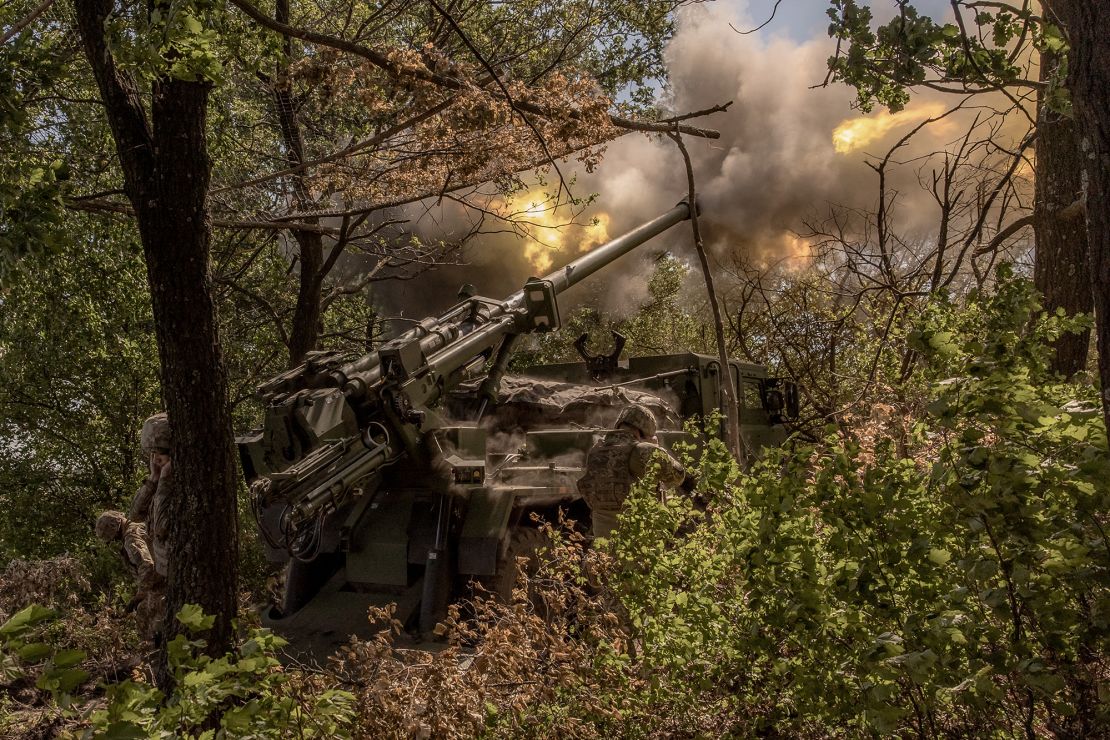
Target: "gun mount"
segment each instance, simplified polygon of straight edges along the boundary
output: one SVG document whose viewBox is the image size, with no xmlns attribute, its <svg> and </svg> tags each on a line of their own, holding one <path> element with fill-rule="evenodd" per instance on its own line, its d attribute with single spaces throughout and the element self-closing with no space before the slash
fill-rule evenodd
<svg viewBox="0 0 1110 740">
<path fill-rule="evenodd" d="M 498 432 L 521 404 L 505 404 L 502 383 L 515 342 L 523 334 L 556 330 L 560 325 L 558 295 L 690 215 L 690 204 L 684 203 L 542 278 L 530 278 L 521 290 L 500 301 L 479 296 L 471 289 L 460 292 L 461 301 L 440 315 L 426 318 L 374 351 L 353 359 L 336 352 L 312 352 L 303 363 L 257 388 L 266 409 L 262 427 L 237 440 L 253 512 L 273 562 L 288 562 L 283 605 L 266 620 L 309 650 L 325 649 L 352 634 L 367 634 L 366 606 L 397 603 L 396 618 L 430 632 L 450 602 L 474 578 L 498 591 L 510 588 L 523 533 L 537 534 L 528 516 L 536 512 L 553 520 L 561 506 L 586 523 L 590 512 L 576 492 L 575 480 L 595 432 L 540 414 L 541 430 L 517 423 L 514 438 L 527 437 L 523 448 L 507 449 Z M 720 404 L 716 361 L 696 354 L 671 355 L 643 366 L 644 391 L 661 391 L 681 400 L 670 412 L 662 400 L 631 388 L 638 376 L 619 364 L 619 350 L 601 360 L 583 352 L 586 364 L 537 368 L 536 376 L 573 382 L 560 384 L 588 391 L 602 383 L 619 381 L 597 396 L 615 419 L 621 404 L 651 398 L 679 430 L 683 417 L 705 414 Z M 731 368 L 737 382 L 755 382 L 758 396 L 778 387 L 760 367 Z M 766 412 L 752 428 L 760 433 L 783 427 Z M 606 415 L 590 412 L 585 422 L 595 424 Z M 782 407 L 782 392 L 770 399 Z M 771 444 L 782 435 L 755 443 Z"/>
</svg>

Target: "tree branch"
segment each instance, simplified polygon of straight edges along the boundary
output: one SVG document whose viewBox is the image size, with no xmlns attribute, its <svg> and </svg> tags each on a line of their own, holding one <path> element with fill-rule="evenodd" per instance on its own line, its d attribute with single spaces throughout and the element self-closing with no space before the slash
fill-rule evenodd
<svg viewBox="0 0 1110 740">
<path fill-rule="evenodd" d="M 244 296 L 262 308 L 269 316 L 283 344 L 288 346 L 290 339 L 284 327 L 284 322 L 270 302 L 240 285 L 235 280 L 224 278 L 215 278 L 218 284 L 225 285 L 232 290 Z"/>
<path fill-rule="evenodd" d="M 451 96 L 440 103 L 416 115 L 405 119 L 377 135 L 361 140 L 331 154 L 248 180 L 213 190 L 210 194 L 219 194 L 259 184 L 303 171 L 307 168 L 333 162 L 355 154 L 365 149 L 379 145 L 399 134 L 445 110 L 458 100 L 458 96 Z"/>
<path fill-rule="evenodd" d="M 452 15 L 447 12 L 436 0 L 427 0 L 451 27 L 479 62 L 486 70 L 488 74 L 501 91 L 511 110 L 517 114 L 533 133 L 549 163 L 555 170 L 559 178 L 560 188 L 566 188 L 569 195 L 569 188 L 563 175 L 551 153 L 544 137 L 539 130 L 523 112 L 500 78 L 481 52 L 473 43 Z"/>
<path fill-rule="evenodd" d="M 702 269 L 713 319 L 720 367 L 718 378 L 723 390 L 728 448 L 742 468 L 746 470 L 748 458 L 740 433 L 740 395 L 744 389 L 735 384 L 727 353 L 721 309 L 716 293 L 711 270 L 700 229 L 694 174 L 690 157 L 680 134 L 675 132 L 669 135 L 679 148 L 684 161 L 687 175 L 689 207 L 694 244 Z"/>
<path fill-rule="evenodd" d="M 738 29 L 731 23 L 729 23 L 730 28 L 740 35 L 750 35 L 760 30 L 765 27 L 773 21 L 781 4 L 782 0 L 776 0 L 775 4 L 770 15 L 766 21 L 754 28 L 742 31 Z"/>
<path fill-rule="evenodd" d="M 43 0 L 43 2 L 31 11 L 28 15 L 17 21 L 0 37 L 0 45 L 4 44 L 16 36 L 25 28 L 33 22 L 52 6 L 54 0 Z"/>
<path fill-rule="evenodd" d="M 154 174 L 154 156 L 151 131 L 142 100 L 133 78 L 117 68 L 106 39 L 105 24 L 111 9 L 111 3 L 105 0 L 73 0 L 78 28 L 105 107 L 109 124 L 116 142 L 121 165 L 125 172 L 125 188 L 133 204 L 139 196 L 130 183 L 150 181 Z"/>
<path fill-rule="evenodd" d="M 365 59 L 396 78 L 412 78 L 433 84 L 448 90 L 461 91 L 475 85 L 483 87 L 494 80 L 486 79 L 474 83 L 436 73 L 425 67 L 398 65 L 381 52 L 345 39 L 291 26 L 272 19 L 245 0 L 229 0 L 232 4 L 261 25 L 279 33 L 311 43 L 343 51 Z M 675 126 L 653 122 L 635 121 L 610 114 L 608 118 L 613 126 L 623 129 L 667 134 L 675 130 Z M 544 117 L 554 117 L 556 112 L 526 101 L 516 101 L 516 107 L 523 111 Z M 684 125 L 678 128 L 680 133 L 704 138 L 717 139 L 721 134 L 717 131 Z M 581 113 L 573 110 L 564 113 L 572 119 L 581 119 Z"/>
<path fill-rule="evenodd" d="M 995 251 L 1006 241 L 1023 228 L 1035 225 L 1035 218 L 1034 214 L 1029 214 L 1016 220 L 1000 231 L 993 237 L 989 243 L 978 249 L 972 254 L 975 258 Z"/>
<path fill-rule="evenodd" d="M 300 222 L 295 220 L 286 221 L 264 220 L 241 220 L 213 218 L 211 224 L 216 227 L 230 229 L 252 229 L 278 231 L 299 231 L 337 237 L 341 233 L 338 228 Z M 100 213 L 111 213 L 134 217 L 135 215 L 133 208 L 124 203 L 92 199 L 68 200 L 64 205 L 70 210 Z"/>
</svg>

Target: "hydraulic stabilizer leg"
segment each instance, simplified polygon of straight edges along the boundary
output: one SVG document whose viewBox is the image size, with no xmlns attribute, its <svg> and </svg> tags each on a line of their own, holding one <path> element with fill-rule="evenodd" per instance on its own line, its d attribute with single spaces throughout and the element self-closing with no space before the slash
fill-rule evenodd
<svg viewBox="0 0 1110 740">
<path fill-rule="evenodd" d="M 450 586 L 450 554 L 447 542 L 452 500 L 448 494 L 440 494 L 437 510 L 437 519 L 435 543 L 427 555 L 420 611 L 420 632 L 426 635 L 431 634 L 437 624 L 446 617 Z"/>
</svg>

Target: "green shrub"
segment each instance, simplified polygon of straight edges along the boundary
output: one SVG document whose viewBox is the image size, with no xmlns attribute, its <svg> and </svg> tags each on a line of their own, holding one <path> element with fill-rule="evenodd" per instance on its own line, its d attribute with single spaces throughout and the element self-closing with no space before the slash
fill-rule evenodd
<svg viewBox="0 0 1110 740">
<path fill-rule="evenodd" d="M 709 505 L 703 515 L 683 499 L 662 500 L 648 485 L 634 490 L 610 550 L 620 568 L 615 585 L 641 646 L 639 672 L 654 678 L 642 698 L 646 708 L 664 701 L 693 713 L 713 707 L 727 715 L 733 732 L 917 732 L 927 735 L 972 733 L 1088 735 L 1107 731 L 1110 685 L 1105 645 L 1110 634 L 1110 521 L 1110 462 L 1095 389 L 1059 383 L 1047 370 L 1047 342 L 1077 322 L 1042 316 L 1032 286 L 1005 273 L 993 295 L 974 296 L 963 310 L 939 299 L 930 306 L 913 338 L 933 385 L 930 419 L 911 432 L 907 455 L 900 455 L 894 440 L 881 436 L 869 446 L 832 434 L 820 443 L 771 452 L 744 476 L 719 443 L 710 444 L 696 464 Z"/>
<path fill-rule="evenodd" d="M 56 702 L 63 707 L 68 707 L 73 701 L 72 693 L 89 678 L 90 674 L 79 666 L 87 657 L 83 651 L 71 649 L 60 649 L 42 640 L 42 633 L 46 626 L 57 617 L 57 611 L 37 605 L 30 605 L 15 614 L 0 626 L 0 681 L 7 685 L 29 674 L 33 675 L 35 688 L 49 692 Z"/>
<path fill-rule="evenodd" d="M 169 665 L 175 679 L 174 693 L 167 699 L 159 690 L 149 684 L 127 681 L 108 687 L 108 707 L 93 714 L 89 737 L 120 738 L 290 738 L 349 737 L 353 696 L 347 692 L 329 689 L 308 691 L 283 671 L 274 653 L 286 642 L 263 628 L 251 631 L 235 652 L 216 659 L 205 655 L 205 640 L 178 635 L 167 647 Z M 176 617 L 194 636 L 212 627 L 215 618 L 204 615 L 197 606 L 185 605 Z M 218 718 L 219 730 L 208 729 L 212 717 Z"/>
<path fill-rule="evenodd" d="M 196 636 L 211 627 L 215 618 L 205 616 L 197 606 L 185 605 L 176 616 L 195 639 L 179 634 L 167 647 L 169 665 L 175 680 L 175 688 L 168 698 L 151 684 L 128 680 L 105 686 L 107 703 L 98 703 L 88 692 L 76 693 L 90 679 L 90 674 L 79 666 L 87 659 L 84 651 L 55 647 L 44 633 L 59 615 L 53 610 L 31 604 L 0 625 L 0 681 L 7 686 L 32 679 L 35 687 L 51 695 L 72 737 L 84 725 L 83 738 L 129 738 L 317 738 L 350 737 L 354 718 L 353 695 L 324 685 L 309 674 L 284 671 L 275 655 L 285 642 L 265 629 L 252 630 L 233 653 L 214 659 L 204 653 L 205 641 Z"/>
</svg>

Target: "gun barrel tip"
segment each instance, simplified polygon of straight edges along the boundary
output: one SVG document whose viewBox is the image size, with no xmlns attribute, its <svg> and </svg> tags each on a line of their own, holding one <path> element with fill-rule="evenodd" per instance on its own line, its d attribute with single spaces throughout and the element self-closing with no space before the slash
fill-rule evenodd
<svg viewBox="0 0 1110 740">
<path fill-rule="evenodd" d="M 687 218 L 688 218 L 695 214 L 699 216 L 702 214 L 702 210 L 700 206 L 700 200 L 696 199 L 693 200 L 694 206 L 693 208 L 690 207 L 691 197 L 683 198 L 676 206 L 686 206 L 688 213 Z"/>
</svg>

